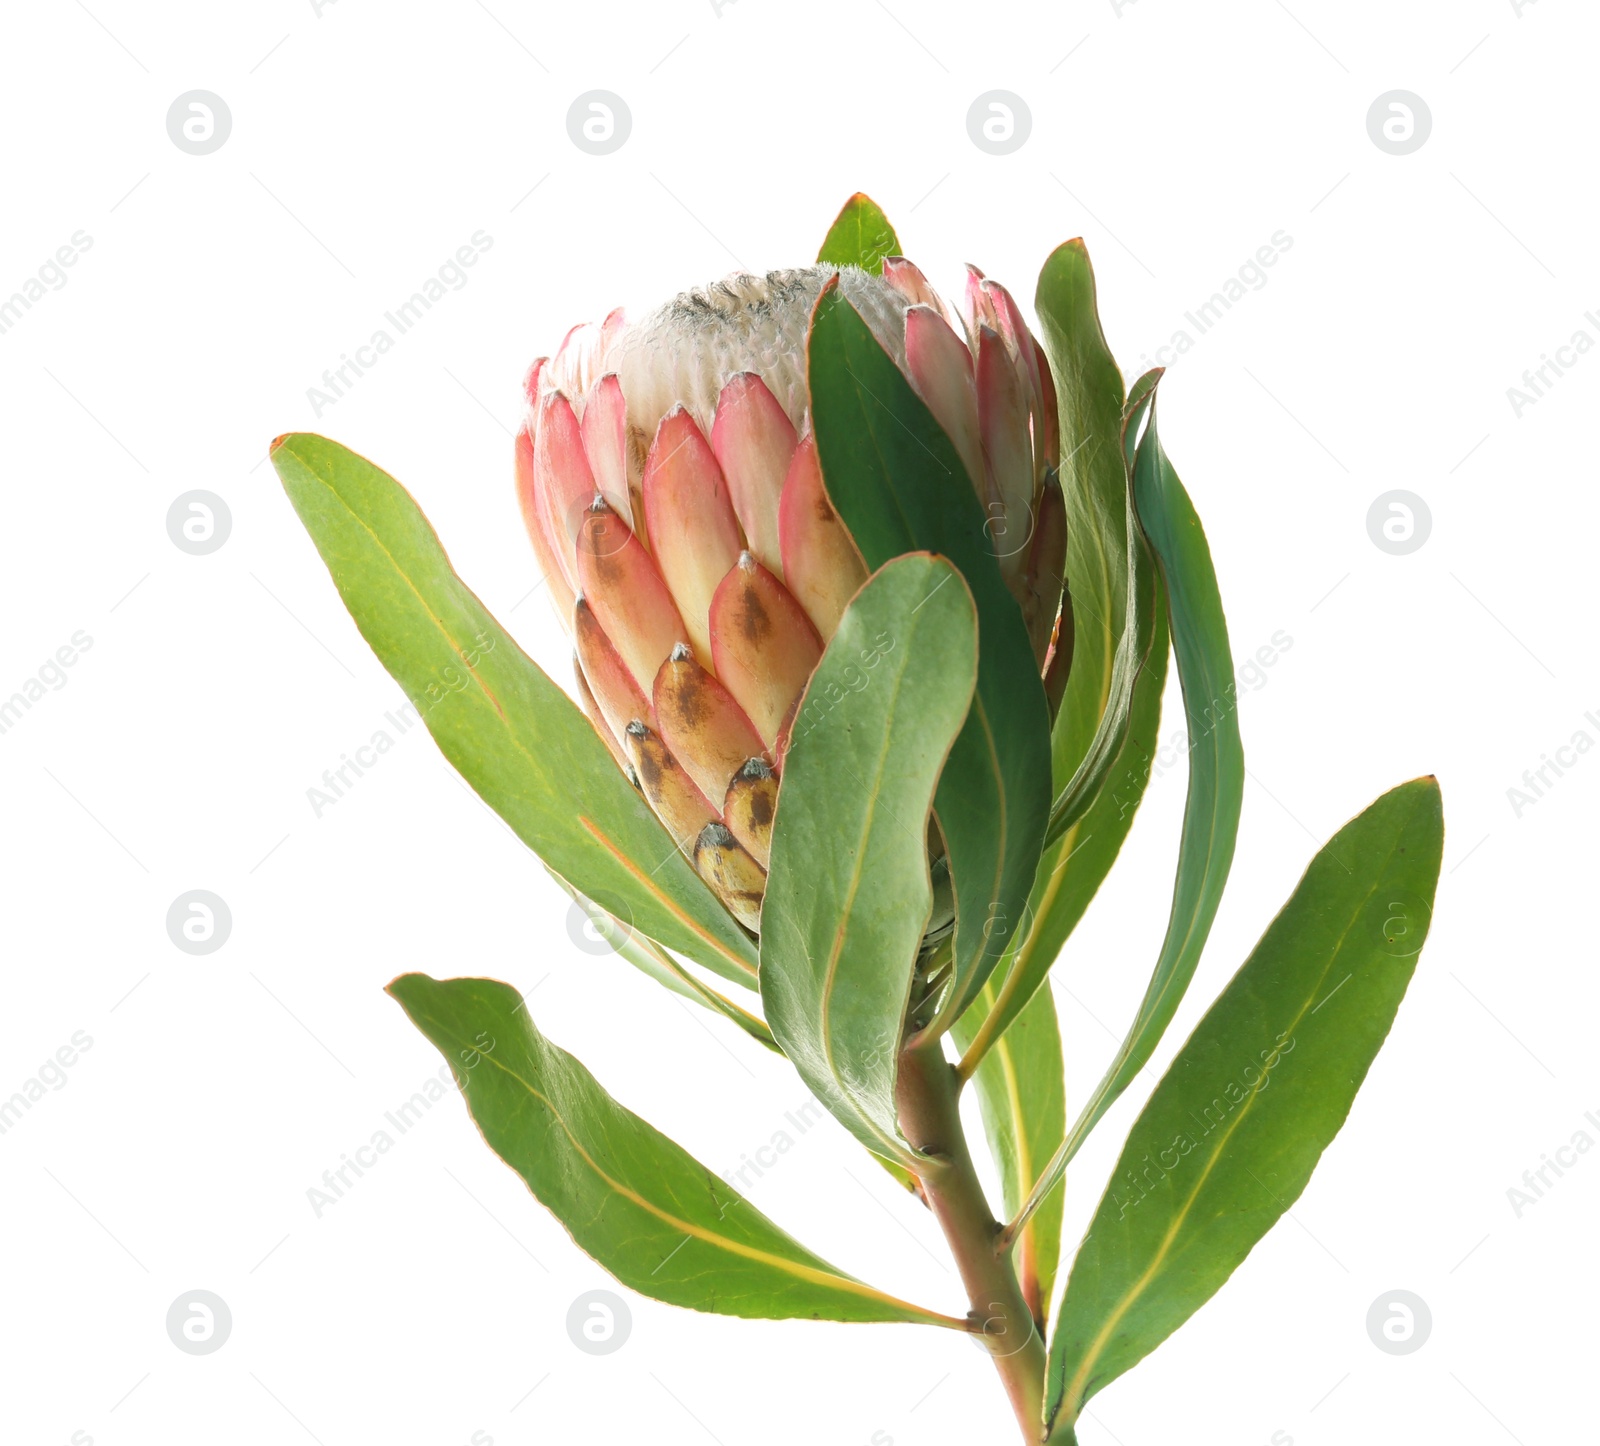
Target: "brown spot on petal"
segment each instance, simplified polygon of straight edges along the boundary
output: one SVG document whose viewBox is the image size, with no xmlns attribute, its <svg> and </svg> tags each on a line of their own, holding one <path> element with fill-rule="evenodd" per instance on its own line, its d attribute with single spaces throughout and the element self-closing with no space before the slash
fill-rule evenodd
<svg viewBox="0 0 1600 1446">
<path fill-rule="evenodd" d="M 679 645 L 658 671 L 652 695 L 663 740 L 708 799 L 721 800 L 733 776 L 747 759 L 764 753 L 763 740 L 730 692 L 716 677 L 701 666 L 687 645 Z"/>
<path fill-rule="evenodd" d="M 654 750 L 639 750 L 635 756 L 634 765 L 644 789 L 650 794 L 659 791 L 662 782 L 663 774 L 660 759 Z"/>
<path fill-rule="evenodd" d="M 684 852 L 692 857 L 695 841 L 707 822 L 714 819 L 714 812 L 692 781 L 658 736 L 639 720 L 634 720 L 625 731 L 628 752 L 639 778 L 642 791 L 655 813 Z"/>
<path fill-rule="evenodd" d="M 706 684 L 709 675 L 697 666 L 674 668 L 672 696 L 676 718 L 683 726 L 693 728 L 708 722 L 713 717 L 714 701 Z M 668 666 L 683 660 L 674 659 Z"/>
<path fill-rule="evenodd" d="M 751 645 L 759 645 L 772 635 L 773 623 L 758 594 L 746 588 L 742 593 L 735 610 L 735 623 L 741 634 Z"/>
<path fill-rule="evenodd" d="M 821 639 L 798 601 L 748 551 L 720 583 L 711 605 L 710 617 L 713 666 L 719 681 L 732 693 L 770 747 L 786 710 L 802 690 L 822 651 Z"/>
<path fill-rule="evenodd" d="M 757 757 L 749 760 L 739 769 L 728 789 L 723 804 L 723 818 L 726 826 L 763 869 L 769 865 L 772 823 L 775 812 L 778 784 L 776 773 L 764 759 Z"/>
<path fill-rule="evenodd" d="M 693 859 L 696 870 L 737 920 L 753 933 L 759 933 L 760 914 L 765 884 L 765 873 L 724 824 L 714 821 L 705 826 L 695 843 Z"/>
</svg>

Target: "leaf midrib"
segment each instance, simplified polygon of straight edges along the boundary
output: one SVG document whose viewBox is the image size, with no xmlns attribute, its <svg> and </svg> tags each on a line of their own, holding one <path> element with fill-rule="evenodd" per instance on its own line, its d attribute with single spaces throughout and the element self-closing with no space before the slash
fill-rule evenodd
<svg viewBox="0 0 1600 1446">
<path fill-rule="evenodd" d="M 839 918 L 823 977 L 819 1000 L 822 1050 L 829 1074 L 834 1080 L 842 1097 L 871 1133 L 893 1152 L 896 1159 L 908 1168 L 915 1163 L 915 1156 L 894 1136 L 883 1131 L 879 1122 L 870 1116 L 845 1082 L 835 1060 L 831 1005 L 840 961 L 851 925 L 854 902 L 864 877 L 866 846 L 876 814 L 881 784 L 892 743 L 892 729 L 885 729 L 883 742 L 872 775 L 872 786 L 867 789 L 867 807 L 859 832 L 855 860 L 840 908 Z M 887 714 L 892 719 L 910 663 L 910 645 L 903 652 L 903 661 L 894 676 Z M 911 980 L 908 973 L 905 992 L 908 998 Z"/>
</svg>

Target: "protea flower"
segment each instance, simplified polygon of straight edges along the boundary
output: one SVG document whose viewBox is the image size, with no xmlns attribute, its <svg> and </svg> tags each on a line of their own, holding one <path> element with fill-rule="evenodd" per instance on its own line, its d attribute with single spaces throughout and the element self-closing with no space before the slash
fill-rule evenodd
<svg viewBox="0 0 1600 1446">
<path fill-rule="evenodd" d="M 1155 371 L 1126 386 L 1100 326 L 1090 259 L 1080 239 L 1055 247 L 1042 267 L 1034 302 L 1055 375 L 1008 293 L 970 268 L 960 308 L 946 307 L 900 249 L 882 209 L 858 193 L 827 231 L 818 267 L 733 278 L 681 295 L 633 326 L 616 311 L 533 366 L 516 451 L 519 500 L 552 597 L 572 639 L 587 723 L 457 574 L 415 500 L 383 469 L 327 438 L 291 433 L 273 443 L 273 462 L 353 618 L 452 763 L 641 971 L 791 1062 L 813 1097 L 928 1207 L 943 1233 L 969 1307 L 963 1316 L 904 1300 L 830 1265 L 706 1165 L 627 1107 L 537 1026 L 522 991 L 494 979 L 402 975 L 388 990 L 450 1065 L 481 1134 L 599 1265 L 653 1300 L 737 1317 L 918 1324 L 963 1332 L 990 1352 L 1025 1443 L 1074 1446 L 1085 1405 L 1199 1310 L 1303 1189 L 1395 1018 L 1430 918 L 1443 844 L 1439 789 L 1430 776 L 1389 791 L 1328 843 L 1142 1107 L 1069 1273 L 1059 1270 L 1063 1171 L 1155 1053 L 1201 959 L 1233 855 L 1246 773 L 1235 710 L 1215 706 L 1234 668 L 1206 533 L 1157 433 Z M 1116 855 L 1148 776 L 1170 643 L 1187 716 L 1209 720 L 1193 752 L 1167 930 L 1141 1003 L 1098 1085 L 1069 1124 L 1050 967 Z M 1003 1194 L 998 1218 L 971 1158 L 960 1103 L 974 1090 Z M 1068 515 L 1075 533 L 1078 661 L 1063 580 Z"/>
<path fill-rule="evenodd" d="M 576 688 L 593 725 L 708 885 L 742 924 L 756 933 L 788 732 L 805 684 L 867 570 L 829 501 L 810 429 L 805 347 L 812 306 L 836 267 L 820 266 L 755 275 L 740 273 L 678 296 L 636 324 L 618 312 L 571 329 L 554 356 L 535 361 L 526 379 L 527 416 L 516 442 L 517 489 L 525 521 L 555 606 L 574 643 Z M 1003 577 L 1021 606 L 1041 668 L 1071 640 L 1057 638 L 1066 534 L 1059 484 L 1056 394 L 1048 362 L 1008 291 L 969 266 L 961 311 L 950 308 L 911 261 L 892 256 L 880 275 L 845 267 L 838 283 L 952 440 L 982 501 Z"/>
</svg>

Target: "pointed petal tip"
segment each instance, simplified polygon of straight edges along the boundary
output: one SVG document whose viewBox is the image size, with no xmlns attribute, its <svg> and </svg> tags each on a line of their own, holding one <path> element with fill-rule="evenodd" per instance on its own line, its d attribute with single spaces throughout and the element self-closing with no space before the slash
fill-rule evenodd
<svg viewBox="0 0 1600 1446">
<path fill-rule="evenodd" d="M 702 830 L 694 845 L 693 859 L 696 870 L 733 916 L 753 933 L 759 932 L 761 905 L 766 879 L 765 872 L 725 825 L 715 821 Z"/>
<path fill-rule="evenodd" d="M 708 847 L 725 848 L 735 843 L 734 837 L 726 825 L 719 821 L 713 820 L 705 825 L 700 835 L 700 842 Z"/>
</svg>

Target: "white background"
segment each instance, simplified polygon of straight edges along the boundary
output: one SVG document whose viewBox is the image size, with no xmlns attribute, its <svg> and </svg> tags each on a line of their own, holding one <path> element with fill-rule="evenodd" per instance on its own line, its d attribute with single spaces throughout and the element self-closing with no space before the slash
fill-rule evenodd
<svg viewBox="0 0 1600 1446">
<path fill-rule="evenodd" d="M 1280 630 L 1293 640 L 1241 705 L 1250 776 L 1234 878 L 1198 976 L 1149 1077 L 1152 1081 L 1331 831 L 1390 784 L 1432 770 L 1443 782 L 1448 835 L 1434 931 L 1391 1038 L 1305 1196 L 1194 1321 L 1091 1404 L 1084 1445 L 1570 1441 L 1590 1437 L 1597 1151 L 1516 1216 L 1506 1192 L 1600 1111 L 1593 928 L 1595 753 L 1516 814 L 1506 791 L 1600 712 L 1590 585 L 1597 515 L 1589 434 L 1600 356 L 1588 355 L 1518 417 L 1506 394 L 1596 308 L 1593 73 L 1600 18 L 1573 0 L 1396 3 L 1271 0 L 943 4 L 675 0 L 556 8 L 519 0 L 218 4 L 63 0 L 7 10 L 0 112 L 8 142 L 0 295 L 10 294 L 81 229 L 93 244 L 0 341 L 6 479 L 0 696 L 10 696 L 80 628 L 93 645 L 1 739 L 8 999 L 0 1018 L 0 1095 L 10 1094 L 79 1029 L 94 1043 L 0 1141 L 5 1241 L 0 1436 L 13 1443 L 686 1443 L 956 1443 L 1013 1439 L 992 1369 L 968 1341 L 922 1328 L 731 1322 L 632 1299 L 632 1336 L 615 1355 L 581 1355 L 564 1326 L 573 1299 L 610 1283 L 480 1142 L 454 1092 L 319 1219 L 306 1195 L 440 1064 L 380 988 L 396 972 L 491 973 L 532 991 L 534 1017 L 626 1101 L 720 1172 L 768 1141 L 806 1094 L 788 1067 L 567 936 L 567 901 L 415 729 L 319 819 L 306 795 L 402 698 L 358 637 L 263 457 L 278 432 L 321 429 L 388 466 L 419 496 L 463 575 L 538 659 L 565 680 L 566 648 L 536 583 L 508 478 L 522 370 L 575 323 L 732 270 L 806 262 L 844 197 L 863 188 L 885 205 L 909 253 L 952 291 L 969 258 L 1028 300 L 1047 251 L 1082 233 L 1097 263 L 1106 331 L 1129 373 L 1279 229 L 1293 247 L 1171 370 L 1162 433 L 1206 521 L 1240 661 Z M 1121 864 L 1055 970 L 1072 1102 L 1082 1101 L 1139 996 L 1163 926 L 1183 793 L 1181 764 L 1154 780 Z M 963 1309 L 931 1220 L 825 1120 L 754 1187 L 756 1202 L 838 1264 L 944 1310 Z M 494 241 L 469 278 L 320 418 L 306 391 L 478 229 Z M 1108 1116 L 1069 1177 L 1068 1242 L 1083 1229 L 1143 1087 Z M 615 155 L 587 156 L 567 138 L 567 106 L 595 87 L 626 98 L 633 133 Z M 226 899 L 234 926 L 221 951 L 193 958 L 168 941 L 167 906 L 197 887 Z M 215 1355 L 184 1355 L 166 1336 L 167 1306 L 198 1287 L 229 1303 L 233 1334 Z M 1429 1303 L 1433 1334 L 1414 1355 L 1384 1355 L 1366 1336 L 1368 1305 L 1398 1287 Z M 1024 97 L 1034 129 L 1014 155 L 987 156 L 967 138 L 967 106 L 996 87 Z M 167 508 L 195 487 L 226 499 L 233 531 L 220 551 L 191 557 L 168 540 Z M 1433 531 L 1420 551 L 1392 557 L 1368 539 L 1367 508 L 1394 487 L 1426 499 Z M 1427 144 L 1397 158 L 1368 138 L 1368 105 L 1394 88 L 1423 96 L 1434 120 Z M 167 136 L 167 107 L 193 88 L 225 98 L 233 132 L 212 155 L 186 155 Z"/>
</svg>

